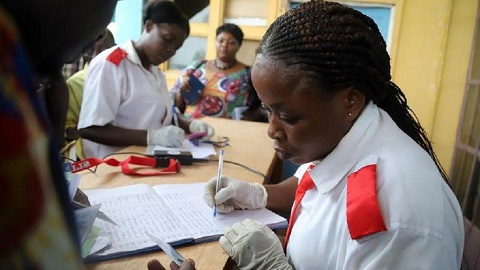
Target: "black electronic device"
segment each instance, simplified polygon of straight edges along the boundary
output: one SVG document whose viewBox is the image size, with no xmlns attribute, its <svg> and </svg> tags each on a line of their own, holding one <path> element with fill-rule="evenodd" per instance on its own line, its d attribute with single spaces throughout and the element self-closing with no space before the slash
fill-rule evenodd
<svg viewBox="0 0 480 270">
<path fill-rule="evenodd" d="M 192 153 L 188 151 L 168 150 L 155 150 L 153 155 L 157 158 L 170 158 L 177 159 L 180 163 L 182 165 L 192 165 L 193 163 L 193 158 Z"/>
</svg>

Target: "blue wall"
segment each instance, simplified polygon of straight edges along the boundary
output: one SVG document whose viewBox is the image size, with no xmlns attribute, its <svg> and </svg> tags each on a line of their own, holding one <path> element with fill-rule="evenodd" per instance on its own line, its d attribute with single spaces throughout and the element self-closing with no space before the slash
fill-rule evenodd
<svg viewBox="0 0 480 270">
<path fill-rule="evenodd" d="M 122 1 L 118 1 L 115 12 L 114 16 L 113 21 L 115 25 L 115 41 L 118 45 L 122 45 L 129 39 L 136 40 L 140 37 L 142 28 L 142 16 L 143 0 L 124 0 Z"/>
<path fill-rule="evenodd" d="M 392 8 L 384 5 L 374 5 L 376 4 L 368 5 L 364 5 L 346 4 L 346 5 L 359 11 L 373 19 L 377 25 L 385 41 L 389 44 L 388 35 L 389 27 Z M 291 2 L 290 8 L 296 7 L 302 3 L 299 2 Z"/>
</svg>

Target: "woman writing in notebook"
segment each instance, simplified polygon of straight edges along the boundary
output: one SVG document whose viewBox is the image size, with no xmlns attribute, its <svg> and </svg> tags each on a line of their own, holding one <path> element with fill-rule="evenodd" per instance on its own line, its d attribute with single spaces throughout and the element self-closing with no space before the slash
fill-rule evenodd
<svg viewBox="0 0 480 270">
<path fill-rule="evenodd" d="M 189 21 L 180 11 L 174 2 L 165 0 L 147 1 L 143 15 L 144 29 L 139 39 L 135 42 L 129 40 L 122 46 L 115 46 L 103 52 L 93 59 L 90 64 L 84 87 L 84 93 L 78 126 L 79 133 L 83 139 L 84 153 L 86 157 L 103 157 L 130 145 L 145 145 L 149 144 L 176 147 L 182 144 L 185 132 L 204 132 L 208 134 L 202 139 L 209 139 L 214 133 L 214 129 L 201 120 L 190 120 L 179 115 L 179 126 L 174 125 L 171 96 L 167 89 L 165 75 L 159 70 L 158 65 L 171 58 L 182 45 L 189 33 Z"/>
<path fill-rule="evenodd" d="M 279 157 L 301 165 L 294 177 L 273 185 L 252 184 L 225 176 L 221 180 L 221 191 L 215 192 L 216 178 L 209 180 L 205 192 L 205 200 L 212 208 L 216 203 L 218 212 L 228 213 L 235 209 L 252 209 L 264 207 L 279 211 L 292 211 L 284 247 L 270 229 L 255 221 L 247 220 L 227 228 L 219 243 L 241 269 L 460 269 L 463 248 L 463 219 L 459 204 L 448 183 L 448 179 L 435 154 L 425 132 L 408 106 L 404 94 L 391 80 L 390 60 L 385 43 L 374 21 L 360 12 L 334 2 L 313 1 L 305 3 L 281 16 L 269 27 L 257 51 L 252 70 L 252 80 L 259 97 L 268 111 L 269 125 L 267 132 Z"/>
<path fill-rule="evenodd" d="M 183 112 L 192 118 L 198 118 L 204 116 L 208 116 L 228 118 L 236 118 L 235 114 L 235 110 L 239 110 L 243 111 L 243 120 L 260 121 L 266 120 L 261 113 L 260 101 L 251 83 L 250 72 L 250 67 L 243 63 L 237 60 L 236 56 L 243 41 L 244 34 L 240 28 L 234 24 L 226 23 L 217 28 L 215 45 L 217 57 L 213 60 L 205 60 L 195 61 L 182 71 L 171 91 L 174 96 L 176 106 Z M 202 91 L 197 100 L 190 98 L 186 98 L 189 92 L 194 90 L 195 86 L 190 83 L 190 76 L 195 76 L 205 88 Z"/>
</svg>

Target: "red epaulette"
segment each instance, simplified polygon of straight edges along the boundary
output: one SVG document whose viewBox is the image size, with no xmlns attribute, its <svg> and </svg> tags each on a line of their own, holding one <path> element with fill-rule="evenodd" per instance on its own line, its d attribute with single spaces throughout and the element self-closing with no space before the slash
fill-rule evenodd
<svg viewBox="0 0 480 270">
<path fill-rule="evenodd" d="M 347 194 L 346 211 L 348 228 L 352 239 L 356 239 L 375 233 L 387 230 L 380 209 L 377 198 L 376 189 L 376 164 L 370 164 L 349 175 L 347 181 Z"/>
<path fill-rule="evenodd" d="M 121 63 L 122 60 L 126 58 L 127 54 L 128 53 L 119 47 L 118 47 L 110 53 L 107 57 L 106 59 L 117 66 Z"/>
</svg>

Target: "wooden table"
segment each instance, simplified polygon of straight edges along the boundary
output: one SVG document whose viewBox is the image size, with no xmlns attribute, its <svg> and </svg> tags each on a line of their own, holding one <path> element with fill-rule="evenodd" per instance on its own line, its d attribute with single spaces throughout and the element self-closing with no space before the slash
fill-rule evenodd
<svg viewBox="0 0 480 270">
<path fill-rule="evenodd" d="M 263 173 L 270 177 L 275 166 L 273 163 L 275 155 L 272 145 L 272 141 L 266 134 L 267 124 L 261 123 L 213 118 L 205 118 L 203 119 L 215 128 L 215 136 L 227 136 L 231 144 L 225 148 L 225 161 L 233 161 L 247 166 Z M 94 174 L 88 171 L 83 173 L 80 183 L 80 189 L 88 189 L 109 188 L 140 183 L 155 185 L 166 183 L 187 183 L 204 182 L 216 176 L 218 163 L 214 161 L 195 163 L 189 166 L 182 166 L 180 173 L 166 176 L 140 177 L 123 175 L 118 167 L 111 167 L 107 165 L 100 165 Z M 228 257 L 216 240 L 215 242 L 180 247 L 176 248 L 185 258 L 191 258 L 195 260 L 197 269 L 223 269 Z M 86 269 L 146 269 L 147 262 L 152 259 L 158 259 L 168 270 L 171 259 L 161 251 L 151 253 L 111 260 L 88 265 Z M 223 174 L 250 182 L 264 182 L 264 178 L 239 166 L 225 162 L 223 168 Z M 131 146 L 122 151 L 145 153 L 147 147 Z M 115 158 L 122 160 L 129 155 L 116 155 Z"/>
</svg>

